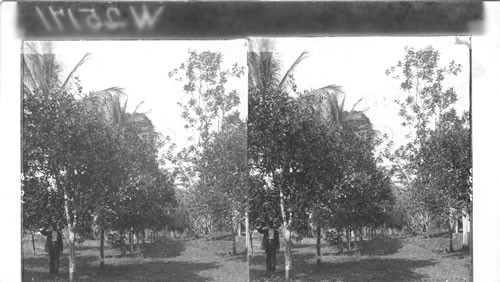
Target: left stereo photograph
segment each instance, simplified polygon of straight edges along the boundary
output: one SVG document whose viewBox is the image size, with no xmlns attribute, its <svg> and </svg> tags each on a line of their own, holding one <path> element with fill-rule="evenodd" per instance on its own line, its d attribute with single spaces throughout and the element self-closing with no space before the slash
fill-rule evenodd
<svg viewBox="0 0 500 282">
<path fill-rule="evenodd" d="M 244 281 L 248 280 L 246 227 L 247 195 L 247 94 L 248 84 L 246 39 L 236 40 L 186 41 L 176 40 L 52 41 L 23 41 L 21 45 L 21 84 L 22 218 L 22 281 L 81 281 Z"/>
</svg>

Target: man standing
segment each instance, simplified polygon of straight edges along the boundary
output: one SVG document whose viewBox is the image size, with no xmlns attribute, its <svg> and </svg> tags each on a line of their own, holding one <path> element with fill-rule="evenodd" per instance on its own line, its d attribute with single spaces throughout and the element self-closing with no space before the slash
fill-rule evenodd
<svg viewBox="0 0 500 282">
<path fill-rule="evenodd" d="M 56 224 L 52 224 L 52 227 L 41 231 L 41 233 L 47 237 L 46 243 L 46 247 L 49 253 L 49 263 L 50 273 L 54 274 L 58 274 L 59 266 L 59 256 L 63 248 L 62 235 L 59 231 Z"/>
<path fill-rule="evenodd" d="M 274 227 L 272 223 L 269 223 L 268 226 L 264 226 L 258 229 L 259 233 L 263 234 L 262 246 L 265 250 L 266 254 L 266 259 L 267 271 L 275 271 L 276 265 L 276 251 L 280 249 L 279 240 L 279 234 L 278 230 Z"/>
</svg>

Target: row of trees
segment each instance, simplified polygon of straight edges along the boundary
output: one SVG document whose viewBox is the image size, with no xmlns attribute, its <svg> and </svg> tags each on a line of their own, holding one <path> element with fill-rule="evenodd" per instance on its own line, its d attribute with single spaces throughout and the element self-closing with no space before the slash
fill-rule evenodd
<svg viewBox="0 0 500 282">
<path fill-rule="evenodd" d="M 447 226 L 450 234 L 450 251 L 453 251 L 452 237 L 455 222 L 462 215 L 466 222 L 472 213 L 472 191 L 471 134 L 469 112 L 465 111 L 460 115 L 456 110 L 457 94 L 453 87 L 446 87 L 447 77 L 457 76 L 463 66 L 452 61 L 444 66 L 440 64 L 440 53 L 432 47 L 417 50 L 407 47 L 405 58 L 387 70 L 386 74 L 391 76 L 400 83 L 400 97 L 397 101 L 403 126 L 408 130 L 407 143 L 397 148 L 394 153 L 387 156 L 394 165 L 394 170 L 400 181 L 401 190 L 398 194 L 398 211 L 403 223 L 415 233 L 425 232 L 430 229 L 431 223 Z M 466 246 L 469 239 L 463 238 Z M 468 237 L 466 229 L 463 236 Z"/>
<path fill-rule="evenodd" d="M 165 156 L 175 167 L 174 171 L 162 170 L 159 149 L 166 145 L 146 115 L 137 111 L 127 112 L 127 101 L 121 89 L 115 87 L 85 94 L 75 73 L 89 57 L 85 55 L 63 80 L 61 67 L 49 43 L 39 46 L 28 44 L 23 60 L 23 186 L 24 192 L 23 227 L 31 232 L 54 224 L 67 230 L 70 249 L 70 281 L 74 278 L 75 234 L 84 235 L 97 225 L 101 239 L 101 263 L 104 263 L 104 235 L 106 230 L 117 230 L 121 233 L 138 234 L 148 229 L 158 230 L 168 226 L 204 235 L 220 231 L 230 231 L 233 236 L 233 253 L 236 253 L 235 242 L 237 226 L 246 213 L 253 229 L 269 223 L 282 227 L 285 242 L 286 276 L 291 277 L 291 232 L 300 232 L 313 226 L 316 232 L 318 263 L 321 255 L 320 244 L 321 230 L 333 228 L 347 232 L 389 224 L 420 230 L 427 230 L 431 216 L 451 223 L 457 216 L 471 213 L 470 128 L 468 114 L 458 115 L 453 106 L 457 99 L 453 88 L 444 89 L 443 82 L 446 75 L 456 75 L 461 67 L 453 62 L 444 68 L 439 66 L 439 52 L 428 48 L 418 51 L 408 48 L 406 58 L 387 71 L 400 81 L 405 97 L 398 101 L 405 127 L 410 129 L 409 142 L 386 156 L 394 165 L 391 171 L 380 166 L 374 152 L 382 140 L 364 113 L 345 106 L 345 94 L 340 86 L 331 85 L 315 90 L 298 92 L 292 74 L 307 56 L 304 51 L 286 72 L 277 57 L 271 40 L 252 41 L 248 58 L 248 74 L 249 115 L 248 122 L 241 118 L 237 108 L 241 100 L 236 90 L 226 90 L 226 82 L 244 75 L 244 69 L 236 64 L 224 70 L 220 53 L 191 51 L 187 61 L 168 75 L 181 83 L 184 95 L 180 104 L 186 129 L 192 132 L 187 144 L 175 156 L 173 144 Z M 182 182 L 183 189 L 174 190 L 174 182 Z M 398 187 L 392 184 L 397 177 L 402 184 Z"/>
<path fill-rule="evenodd" d="M 286 278 L 290 279 L 291 261 L 291 234 L 308 227 L 311 223 L 316 227 L 318 264 L 320 260 L 320 242 L 321 228 L 347 229 L 349 235 L 351 230 L 365 226 L 376 226 L 385 222 L 394 201 L 389 174 L 378 166 L 373 151 L 378 140 L 369 120 L 362 112 L 345 109 L 342 89 L 338 86 L 332 85 L 316 90 L 303 92 L 293 96 L 289 93 L 296 88 L 293 78 L 293 71 L 308 54 L 303 52 L 286 72 L 282 70 L 281 63 L 274 52 L 273 42 L 269 40 L 252 42 L 252 49 L 248 56 L 249 70 L 249 119 L 248 150 L 249 154 L 251 223 L 255 228 L 273 222 L 275 226 L 282 226 L 285 240 L 285 262 Z"/>
<path fill-rule="evenodd" d="M 238 109 L 240 102 L 240 97 L 236 90 L 226 90 L 226 84 L 233 79 L 239 79 L 244 73 L 244 68 L 235 64 L 226 70 L 223 66 L 223 58 L 220 53 L 207 51 L 202 52 L 190 51 L 187 61 L 171 71 L 168 76 L 182 84 L 183 94 L 183 99 L 178 103 L 181 108 L 186 130 L 192 131 L 189 140 L 171 160 L 175 166 L 178 177 L 183 186 L 181 201 L 182 210 L 185 215 L 185 223 L 189 229 L 197 235 L 209 235 L 219 232 L 231 232 L 233 239 L 233 254 L 236 254 L 236 238 L 238 225 L 245 214 L 248 196 L 247 181 L 247 140 L 246 121 L 240 117 Z"/>
<path fill-rule="evenodd" d="M 62 77 L 63 70 L 50 43 L 32 44 L 27 43 L 22 58 L 23 80 L 23 147 L 22 185 L 24 190 L 23 227 L 32 233 L 41 228 L 56 226 L 58 231 L 67 230 L 67 241 L 70 249 L 69 262 L 70 281 L 74 281 L 75 265 L 75 241 L 77 233 L 82 238 L 96 227 L 100 230 L 101 248 L 101 264 L 104 264 L 104 235 L 106 230 L 117 230 L 121 233 L 129 232 L 130 238 L 136 233 L 144 233 L 145 229 L 160 229 L 171 222 L 176 204 L 172 175 L 160 168 L 160 161 L 157 156 L 158 149 L 163 143 L 146 114 L 126 111 L 127 101 L 121 89 L 113 88 L 83 94 L 81 85 L 75 74 L 88 58 L 87 53 L 70 72 L 66 78 Z"/>
</svg>

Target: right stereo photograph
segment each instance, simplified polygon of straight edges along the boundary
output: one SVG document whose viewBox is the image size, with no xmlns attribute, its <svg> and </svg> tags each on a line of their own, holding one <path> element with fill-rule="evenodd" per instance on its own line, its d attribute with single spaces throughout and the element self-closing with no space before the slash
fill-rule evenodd
<svg viewBox="0 0 500 282">
<path fill-rule="evenodd" d="M 249 272 L 253 281 L 472 281 L 472 218 L 471 77 L 472 41 L 470 36 L 443 36 L 385 37 L 248 38 L 248 126 L 249 218 L 250 241 Z"/>
</svg>

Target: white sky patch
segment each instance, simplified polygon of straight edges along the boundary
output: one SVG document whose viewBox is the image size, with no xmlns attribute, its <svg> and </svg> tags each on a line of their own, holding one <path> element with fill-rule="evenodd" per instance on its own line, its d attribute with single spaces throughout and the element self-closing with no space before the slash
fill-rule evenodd
<svg viewBox="0 0 500 282">
<path fill-rule="evenodd" d="M 100 90 L 111 87 L 122 87 L 128 97 L 127 111 L 133 111 L 140 102 L 145 101 L 139 108 L 137 112 L 147 112 L 154 125 L 156 130 L 165 136 L 171 136 L 178 148 L 183 146 L 191 132 L 183 127 L 185 123 L 181 116 L 181 108 L 177 103 L 182 99 L 182 84 L 167 76 L 170 71 L 188 60 L 188 50 L 221 52 L 223 56 L 222 69 L 230 68 L 235 63 L 246 68 L 247 49 L 245 39 L 238 40 L 198 41 L 123 40 L 107 41 L 56 41 L 55 46 L 56 56 L 63 64 L 67 73 L 80 60 L 85 53 L 91 53 L 91 57 L 79 70 L 76 75 L 80 78 L 84 93 L 94 90 Z M 240 97 L 241 102 L 238 109 L 243 118 L 247 118 L 247 76 L 243 75 L 240 79 L 229 80 L 226 86 L 227 91 L 236 89 Z"/>
<path fill-rule="evenodd" d="M 409 131 L 401 126 L 402 119 L 398 116 L 399 106 L 393 102 L 402 92 L 399 87 L 400 83 L 385 74 L 386 70 L 405 57 L 405 46 L 414 47 L 416 50 L 430 46 L 440 52 L 440 66 L 448 65 L 452 60 L 462 65 L 462 72 L 456 77 L 447 76 L 444 82 L 444 86 L 453 86 L 459 99 L 455 106 L 459 113 L 469 109 L 469 50 L 467 46 L 455 44 L 455 37 L 334 37 L 312 38 L 276 38 L 276 50 L 283 63 L 283 68 L 287 70 L 304 49 L 309 52 L 308 58 L 302 61 L 294 73 L 298 91 L 314 89 L 333 84 L 342 86 L 346 94 L 346 108 L 350 109 L 360 98 L 364 100 L 355 108 L 365 112 L 373 124 L 375 129 L 387 134 L 397 145 L 404 143 L 404 136 Z M 468 40 L 468 36 L 462 39 Z"/>
<path fill-rule="evenodd" d="M 459 112 L 469 108 L 469 95 L 468 91 L 469 63 L 467 46 L 455 44 L 455 37 L 328 37 L 306 38 L 276 38 L 276 48 L 285 68 L 289 67 L 302 51 L 309 50 L 309 56 L 299 66 L 294 74 L 299 91 L 318 88 L 332 84 L 342 85 L 346 93 L 346 105 L 349 109 L 359 98 L 363 99 L 356 109 L 364 110 L 374 125 L 375 129 L 387 134 L 397 144 L 404 142 L 404 135 L 409 132 L 401 126 L 401 119 L 397 113 L 400 108 L 393 102 L 402 92 L 399 88 L 399 83 L 385 74 L 385 70 L 404 58 L 404 46 L 411 46 L 417 49 L 430 46 L 440 51 L 441 55 L 440 63 L 444 65 L 453 60 L 464 67 L 458 76 L 445 79 L 445 85 L 454 86 L 459 99 L 456 106 Z M 235 63 L 246 68 L 246 39 L 234 40 L 202 41 L 119 40 L 109 41 L 57 41 L 56 46 L 56 54 L 68 71 L 86 53 L 92 53 L 91 57 L 80 69 L 77 74 L 81 80 L 84 92 L 118 86 L 123 88 L 128 96 L 128 110 L 132 111 L 142 101 L 139 111 L 148 113 L 157 131 L 166 136 L 170 136 L 181 147 L 191 133 L 183 127 L 184 123 L 181 117 L 181 109 L 177 104 L 183 95 L 181 84 L 168 77 L 168 72 L 188 59 L 188 49 L 203 51 L 207 50 L 221 52 L 223 56 L 223 67 L 227 68 Z M 236 89 L 240 95 L 241 101 L 239 109 L 243 117 L 247 117 L 247 80 L 245 76 L 240 79 L 229 81 L 227 89 Z"/>
<path fill-rule="evenodd" d="M 418 49 L 431 46 L 441 52 L 440 65 L 446 65 L 453 60 L 464 67 L 457 77 L 448 76 L 444 82 L 445 86 L 453 86 L 458 96 L 456 107 L 459 112 L 469 108 L 469 54 L 467 46 L 455 44 L 455 37 L 428 36 L 430 37 L 327 37 L 305 38 L 276 38 L 276 50 L 285 70 L 291 65 L 303 50 L 307 50 L 310 54 L 296 69 L 294 75 L 299 91 L 314 89 L 333 84 L 341 85 L 346 93 L 346 108 L 350 109 L 355 102 L 362 99 L 355 109 L 364 110 L 377 130 L 388 135 L 390 140 L 395 142 L 397 147 L 405 142 L 405 135 L 410 132 L 401 126 L 402 119 L 398 115 L 399 107 L 394 101 L 402 92 L 399 87 L 399 82 L 386 75 L 385 71 L 404 58 L 406 45 Z M 177 103 L 183 98 L 182 84 L 168 77 L 168 72 L 187 61 L 189 50 L 222 52 L 223 56 L 223 68 L 229 68 L 235 63 L 246 68 L 247 48 L 246 39 L 233 40 L 204 41 L 190 40 L 125 40 L 103 41 L 58 41 L 55 45 L 56 56 L 62 61 L 67 73 L 85 53 L 91 53 L 91 57 L 78 71 L 84 92 L 117 86 L 123 88 L 128 97 L 128 111 L 133 111 L 140 102 L 145 101 L 139 108 L 139 112 L 147 112 L 157 131 L 166 136 L 170 136 L 180 150 L 187 143 L 187 139 L 192 133 L 183 127 L 185 123 L 181 116 L 181 108 Z M 226 90 L 237 89 L 241 99 L 239 110 L 243 117 L 247 117 L 247 78 L 244 76 L 239 79 L 229 80 Z"/>
</svg>

